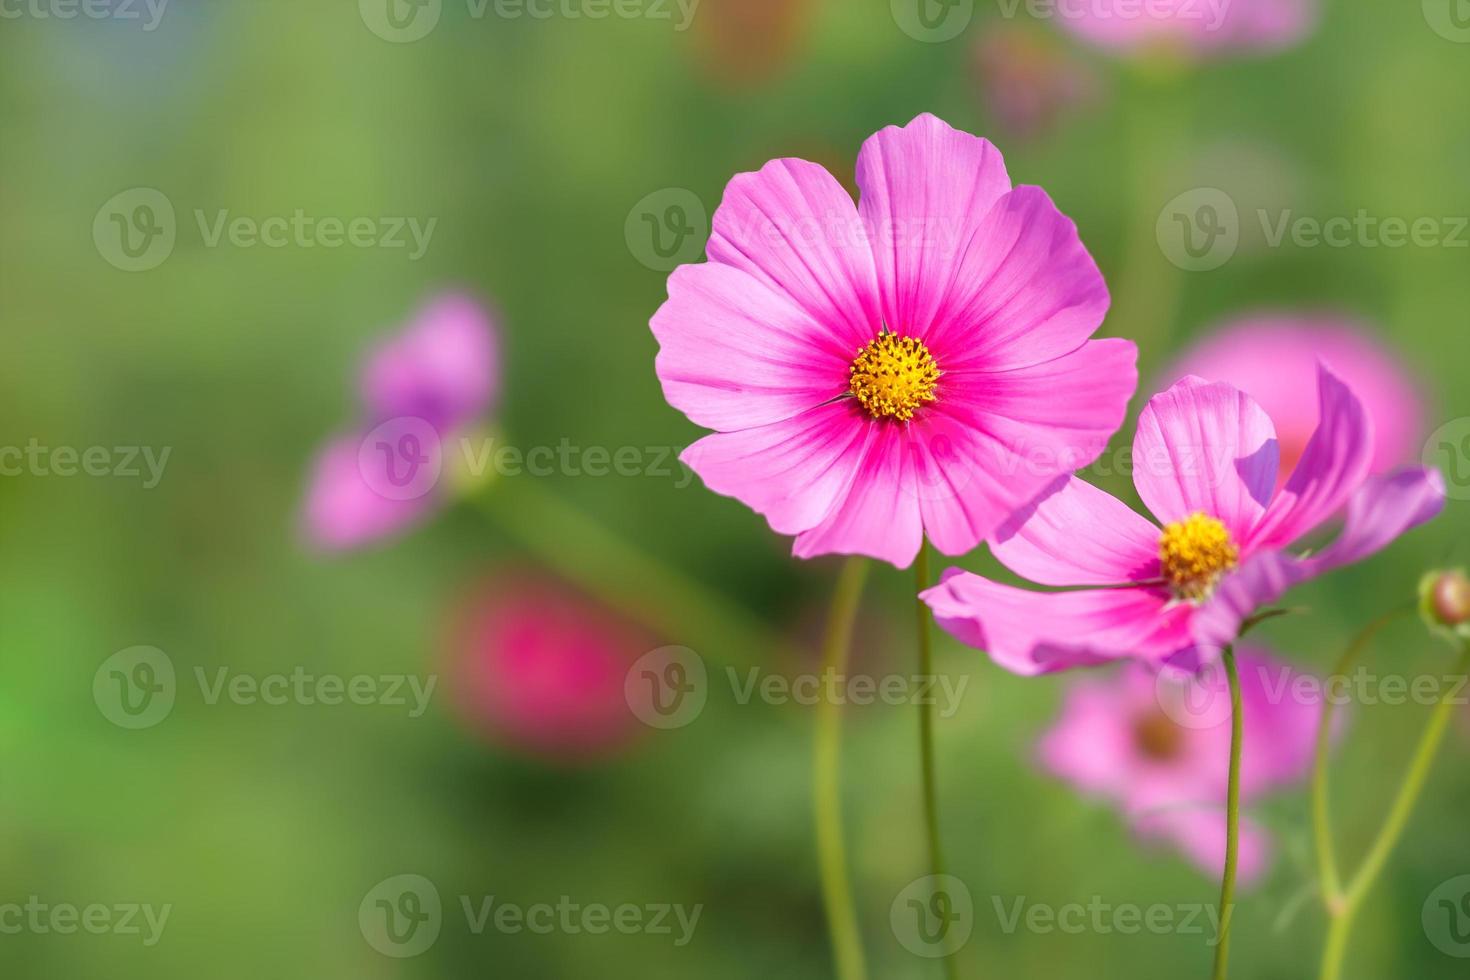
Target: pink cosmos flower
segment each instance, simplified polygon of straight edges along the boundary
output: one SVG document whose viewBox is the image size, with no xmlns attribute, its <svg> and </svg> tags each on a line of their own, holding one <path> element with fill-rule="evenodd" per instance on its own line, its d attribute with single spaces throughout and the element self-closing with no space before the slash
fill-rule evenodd
<svg viewBox="0 0 1470 980">
<path fill-rule="evenodd" d="M 1116 53 L 1133 54 L 1151 50 L 1178 50 L 1198 57 L 1276 52 L 1298 44 L 1312 31 L 1318 19 L 1318 0 L 1150 0 L 1146 4 L 1133 0 L 1089 0 L 1058 5 L 1057 18 L 1065 29 L 1093 45 Z"/>
<path fill-rule="evenodd" d="M 795 535 L 795 555 L 864 554 L 906 567 L 926 536 L 945 554 L 966 553 L 1057 476 L 1093 461 L 1120 423 L 1136 381 L 1136 347 L 1125 340 L 1090 340 L 1108 308 L 1108 290 L 1074 228 L 1039 187 L 1012 187 L 999 152 L 990 144 L 924 114 L 903 128 L 888 127 L 867 140 L 857 160 L 858 207 L 825 168 L 802 160 L 782 158 L 732 180 L 714 218 L 707 262 L 680 267 L 669 278 L 669 297 L 650 323 L 661 348 L 655 365 L 667 400 L 697 424 L 716 430 L 686 450 L 682 458 L 713 490 L 740 500 L 763 515 L 778 533 Z"/>
<path fill-rule="evenodd" d="M 304 533 L 311 546 L 326 550 L 351 549 L 409 528 L 434 511 L 444 499 L 439 487 L 443 442 L 488 411 L 497 393 L 499 368 L 496 337 L 489 316 L 473 299 L 450 293 L 433 299 L 417 316 L 406 331 L 380 345 L 366 360 L 360 383 L 365 415 L 357 434 L 334 439 L 317 458 L 304 505 Z"/>
<path fill-rule="evenodd" d="M 1231 724 L 1228 696 L 1222 686 L 1212 686 L 1207 697 L 1180 672 L 1166 669 L 1162 674 L 1134 662 L 1109 677 L 1090 676 L 1074 683 L 1066 693 L 1060 717 L 1037 745 L 1042 766 L 1083 792 L 1117 807 L 1140 838 L 1169 843 L 1205 872 L 1218 876 L 1223 871 L 1226 843 L 1225 805 L 1228 791 Z M 1299 674 L 1259 649 L 1243 648 L 1238 652 L 1244 733 L 1240 776 L 1242 804 L 1248 805 L 1270 791 L 1300 782 L 1312 768 L 1321 701 L 1297 696 Z M 1272 842 L 1267 830 L 1245 815 L 1240 824 L 1240 882 L 1248 887 L 1267 869 Z"/>
<path fill-rule="evenodd" d="M 1420 457 L 1425 412 L 1419 383 L 1397 357 L 1372 338 L 1369 329 L 1343 317 L 1265 313 L 1234 320 L 1213 331 L 1181 357 L 1162 377 L 1168 384 L 1192 374 L 1235 385 L 1258 402 L 1275 424 L 1281 459 L 1280 481 L 1285 482 L 1304 452 L 1317 421 L 1317 397 L 1312 383 L 1319 358 L 1328 362 L 1360 398 L 1374 426 L 1374 446 L 1371 468 L 1375 474 Z"/>
<path fill-rule="evenodd" d="M 1236 638 L 1247 619 L 1296 584 L 1379 551 L 1407 530 L 1435 516 L 1443 505 L 1444 485 L 1439 472 L 1416 466 L 1369 479 L 1374 447 L 1371 423 L 1357 395 L 1323 365 L 1318 374 L 1319 424 L 1294 472 L 1277 491 L 1278 447 L 1271 419 L 1249 396 L 1232 386 L 1189 376 L 1151 401 L 1141 415 L 1133 448 L 1135 488 L 1162 528 L 1106 493 L 1074 477 L 1061 479 L 1007 523 L 991 544 L 995 556 L 1015 573 L 1047 586 L 1091 588 L 1045 593 L 1003 585 L 954 568 L 937 585 L 921 594 L 945 629 L 1015 673 L 1036 674 L 1128 657 L 1187 665 L 1203 663 Z M 1316 554 L 1295 553 L 1292 548 L 1347 505 L 1346 525 L 1336 541 Z"/>
<path fill-rule="evenodd" d="M 625 675 L 638 656 L 655 645 L 642 632 L 575 591 L 536 572 L 519 569 L 499 574 L 474 589 L 456 613 L 450 636 L 447 680 L 458 715 L 470 729 L 517 750 L 556 761 L 577 762 L 606 758 L 627 747 L 645 729 L 625 698 Z"/>
</svg>

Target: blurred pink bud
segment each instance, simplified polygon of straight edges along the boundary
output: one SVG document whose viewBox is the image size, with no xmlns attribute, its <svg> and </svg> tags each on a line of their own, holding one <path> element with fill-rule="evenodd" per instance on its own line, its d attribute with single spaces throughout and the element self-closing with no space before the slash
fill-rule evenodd
<svg viewBox="0 0 1470 980">
<path fill-rule="evenodd" d="M 625 697 L 625 678 L 638 657 L 656 645 L 647 635 L 569 587 L 524 568 L 499 573 L 473 589 L 455 612 L 450 638 L 446 677 L 457 712 L 468 728 L 510 748 L 552 761 L 575 762 L 607 758 L 625 749 L 646 729 Z"/>
</svg>

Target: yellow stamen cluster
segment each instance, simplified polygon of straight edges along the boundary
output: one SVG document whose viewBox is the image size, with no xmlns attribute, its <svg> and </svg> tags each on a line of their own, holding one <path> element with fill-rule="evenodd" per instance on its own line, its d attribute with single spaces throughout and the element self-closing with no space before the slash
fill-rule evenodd
<svg viewBox="0 0 1470 980">
<path fill-rule="evenodd" d="M 917 408 L 936 399 L 935 391 L 940 372 L 927 347 L 918 338 L 902 337 L 884 332 L 859 351 L 850 368 L 850 392 L 875 419 L 892 418 L 902 421 L 910 420 Z"/>
<path fill-rule="evenodd" d="M 1190 601 L 1199 601 L 1209 596 L 1223 575 L 1238 564 L 1239 552 L 1226 527 L 1219 519 L 1197 513 L 1184 520 L 1166 525 L 1159 542 L 1159 551 L 1164 577 L 1178 598 Z"/>
</svg>

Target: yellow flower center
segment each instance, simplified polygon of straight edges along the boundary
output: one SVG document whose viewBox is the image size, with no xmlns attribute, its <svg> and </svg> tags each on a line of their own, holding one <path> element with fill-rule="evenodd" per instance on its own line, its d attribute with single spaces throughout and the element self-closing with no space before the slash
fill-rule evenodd
<svg viewBox="0 0 1470 980">
<path fill-rule="evenodd" d="M 1155 761 L 1169 761 L 1179 756 L 1184 748 L 1184 732 L 1170 717 L 1160 710 L 1155 710 L 1135 719 L 1132 727 L 1135 748 L 1142 756 Z"/>
<path fill-rule="evenodd" d="M 927 347 L 917 338 L 899 336 L 884 332 L 859 351 L 850 368 L 850 392 L 875 419 L 887 417 L 907 422 L 921 405 L 935 401 L 935 390 L 940 372 Z"/>
<path fill-rule="evenodd" d="M 1198 602 L 1209 596 L 1223 575 L 1238 564 L 1239 552 L 1226 527 L 1219 519 L 1197 513 L 1184 520 L 1166 525 L 1160 538 L 1159 551 L 1164 576 L 1178 598 Z"/>
</svg>

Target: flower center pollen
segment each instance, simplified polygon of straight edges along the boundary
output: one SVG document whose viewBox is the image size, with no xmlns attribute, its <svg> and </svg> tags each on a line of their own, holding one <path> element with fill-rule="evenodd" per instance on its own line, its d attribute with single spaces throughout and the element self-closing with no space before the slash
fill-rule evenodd
<svg viewBox="0 0 1470 980">
<path fill-rule="evenodd" d="M 1178 598 L 1190 601 L 1199 601 L 1208 597 L 1225 573 L 1238 565 L 1239 552 L 1226 527 L 1219 519 L 1197 513 L 1184 520 L 1166 525 L 1160 538 L 1159 551 L 1164 577 Z"/>
<path fill-rule="evenodd" d="M 850 368 L 849 391 L 875 419 L 887 417 L 903 421 L 909 420 L 920 406 L 936 400 L 935 390 L 940 373 L 932 355 L 922 341 L 912 337 L 902 337 L 884 332 L 859 351 Z"/>
<path fill-rule="evenodd" d="M 1193 514 L 1164 527 L 1164 533 L 1158 539 L 1158 559 L 1163 563 L 1164 577 L 1178 597 L 1193 602 L 1208 598 L 1225 574 L 1241 561 L 1241 553 L 1230 538 L 1230 533 L 1219 519 L 1201 514 Z"/>
</svg>

